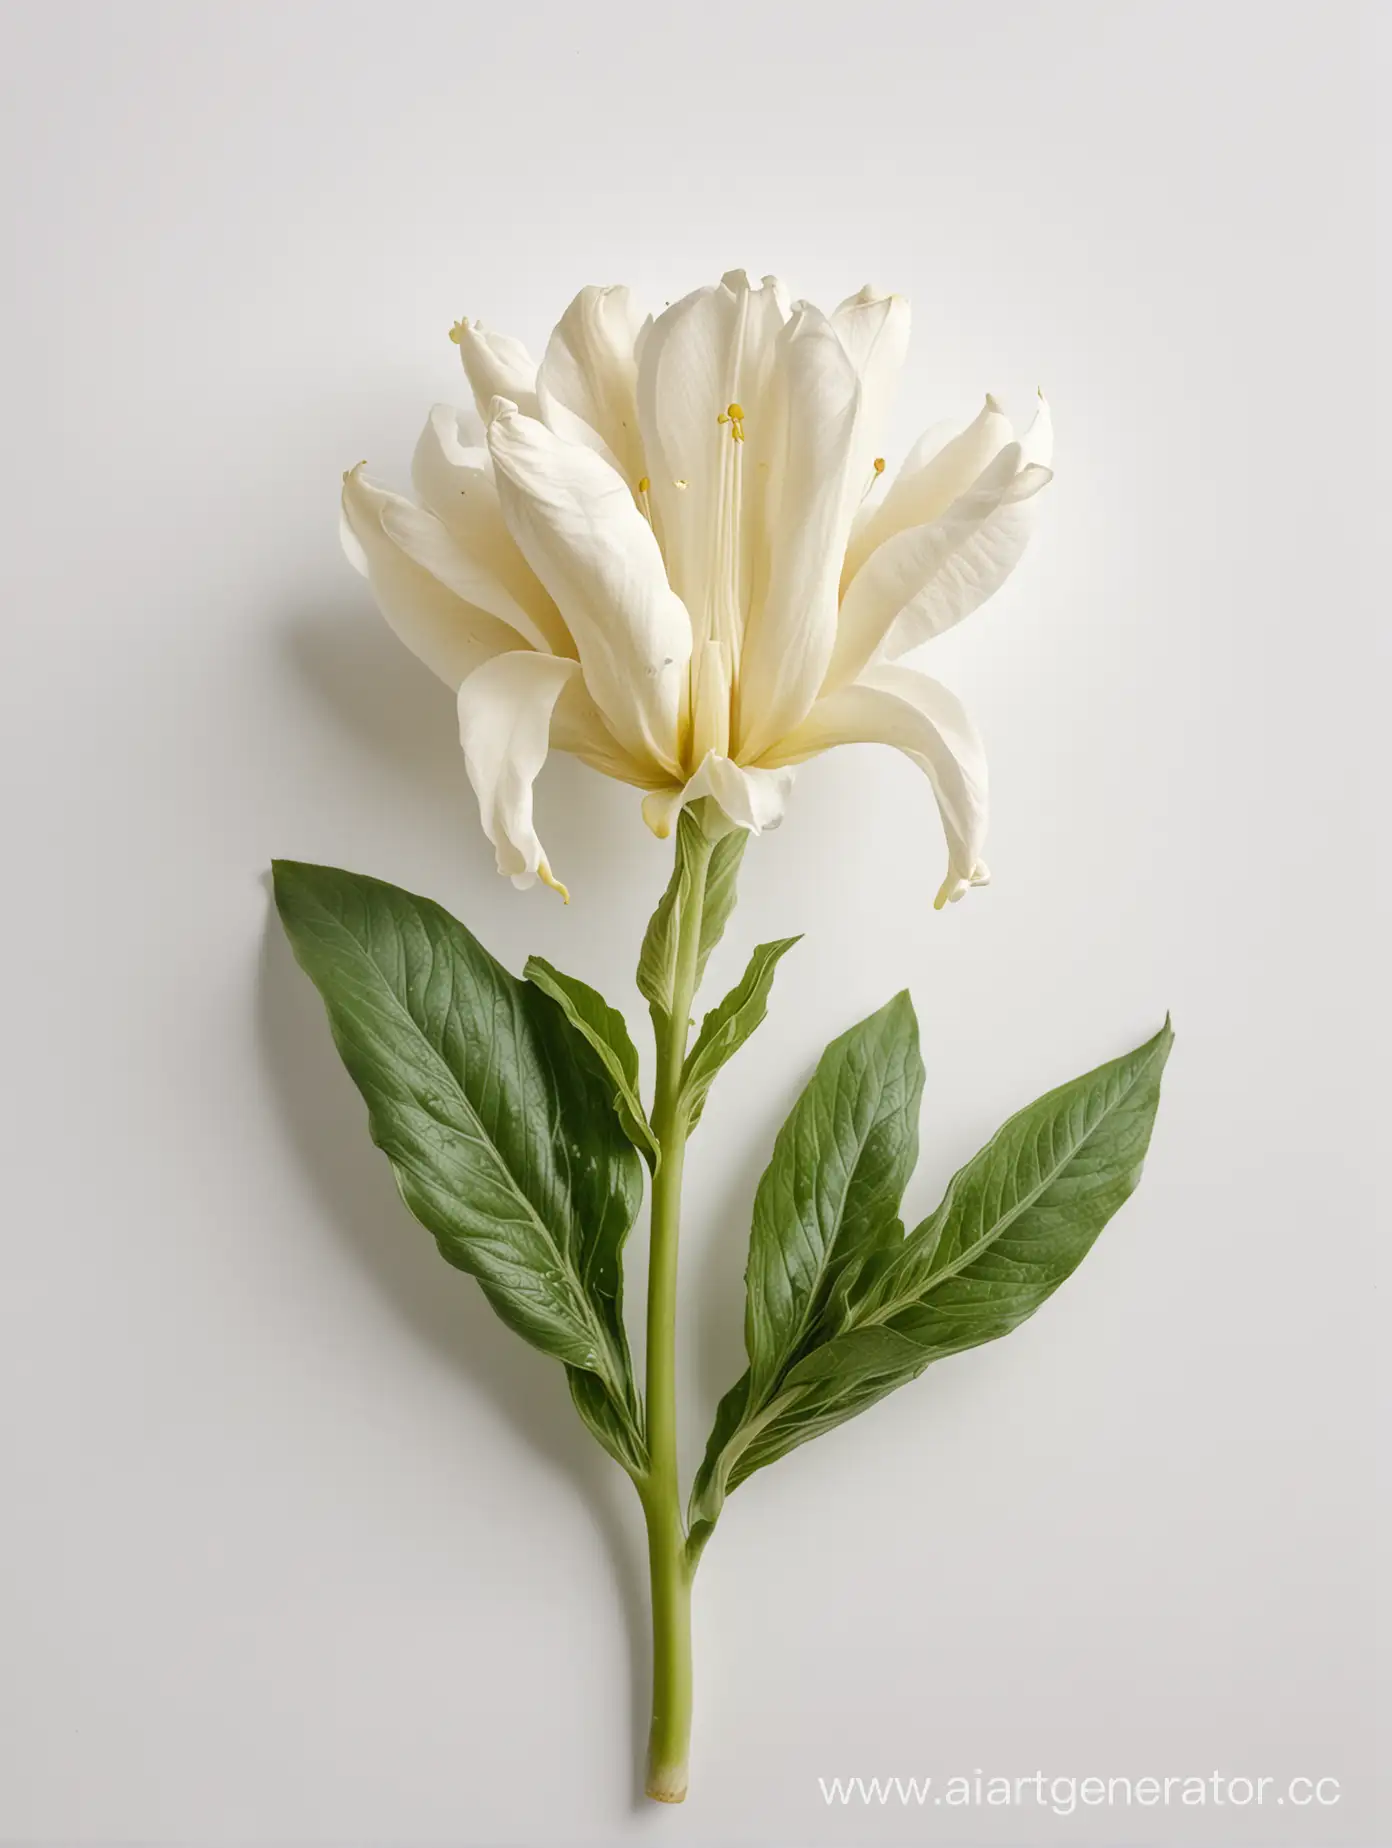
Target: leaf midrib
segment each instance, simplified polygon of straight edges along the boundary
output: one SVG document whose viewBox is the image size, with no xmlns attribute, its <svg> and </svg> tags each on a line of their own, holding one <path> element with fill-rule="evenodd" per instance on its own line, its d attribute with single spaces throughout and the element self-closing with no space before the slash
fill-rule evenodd
<svg viewBox="0 0 1392 1848">
<path fill-rule="evenodd" d="M 994 1223 L 990 1231 L 953 1262 L 931 1277 L 919 1292 L 891 1300 L 885 1308 L 851 1323 L 854 1328 L 879 1326 L 961 1272 L 984 1251 L 996 1243 L 1008 1228 L 1041 1197 L 1122 1104 L 1148 1071 L 1159 1051 L 1158 1046 L 1150 1053 L 1115 1099 L 1054 1167 L 1007 1213 Z M 945 1215 L 954 1195 L 950 1191 L 938 1211 Z"/>
<path fill-rule="evenodd" d="M 460 1099 L 475 1130 L 477 1141 L 487 1149 L 515 1197 L 521 1202 L 528 1216 L 575 1285 L 574 1295 L 596 1340 L 596 1351 L 604 1354 L 609 1364 L 603 1377 L 606 1387 L 612 1392 L 615 1382 L 608 1332 L 597 1322 L 580 1274 L 529 1197 L 518 1187 L 506 1160 L 450 1066 L 428 1038 L 398 995 L 387 971 L 353 933 L 344 919 L 336 916 L 316 896 L 318 908 L 331 927 L 350 947 L 352 954 L 373 969 L 381 979 L 381 989 L 390 999 L 392 1015 L 405 1022 L 415 1040 L 425 1049 L 431 1069 L 443 1071 L 454 1094 Z M 454 970 L 450 970 L 450 1013 L 454 1013 Z M 515 1008 L 516 997 L 510 996 L 509 1000 Z M 405 964 L 405 947 L 403 943 L 403 972 Z M 425 1105 L 426 1115 L 435 1115 Z"/>
</svg>

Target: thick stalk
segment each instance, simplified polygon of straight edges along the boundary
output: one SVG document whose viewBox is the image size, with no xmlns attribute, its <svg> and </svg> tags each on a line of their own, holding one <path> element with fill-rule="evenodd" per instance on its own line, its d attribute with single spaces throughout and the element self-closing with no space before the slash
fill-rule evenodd
<svg viewBox="0 0 1392 1848">
<path fill-rule="evenodd" d="M 655 1014 L 658 1065 L 651 1122 L 662 1156 L 653 1182 L 647 1320 L 646 1405 L 650 1467 L 640 1488 L 648 1529 L 653 1621 L 653 1700 L 646 1793 L 661 1801 L 680 1802 L 686 1794 L 692 1691 L 690 1607 L 691 1569 L 687 1556 L 678 1477 L 675 1372 L 675 1336 L 680 1208 L 686 1129 L 680 1098 L 682 1072 L 697 981 L 701 927 L 710 845 L 705 841 L 693 859 L 690 886 L 677 918 L 677 956 L 670 1018 Z"/>
</svg>

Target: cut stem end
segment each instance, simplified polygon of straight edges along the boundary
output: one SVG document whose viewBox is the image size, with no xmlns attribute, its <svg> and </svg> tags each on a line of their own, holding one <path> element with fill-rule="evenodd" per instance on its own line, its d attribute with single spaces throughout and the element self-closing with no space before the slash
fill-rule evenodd
<svg viewBox="0 0 1392 1848">
<path fill-rule="evenodd" d="M 688 1787 L 688 1768 L 686 1762 L 676 1764 L 650 1766 L 646 1783 L 646 1795 L 655 1801 L 674 1804 L 684 1802 Z"/>
</svg>

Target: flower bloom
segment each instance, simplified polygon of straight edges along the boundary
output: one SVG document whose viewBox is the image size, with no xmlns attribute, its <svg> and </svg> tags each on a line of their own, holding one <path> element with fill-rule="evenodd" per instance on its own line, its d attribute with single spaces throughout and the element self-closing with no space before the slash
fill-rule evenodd
<svg viewBox="0 0 1392 1848">
<path fill-rule="evenodd" d="M 465 320 L 452 329 L 484 428 L 484 445 L 470 444 L 459 412 L 437 405 L 415 450 L 413 502 L 350 470 L 343 489 L 344 545 L 399 637 L 456 692 L 465 762 L 500 869 L 524 887 L 538 876 L 561 892 L 533 826 L 533 784 L 551 747 L 642 790 L 646 823 L 665 837 L 684 803 L 711 796 L 732 823 L 756 833 L 780 822 L 797 763 L 842 743 L 885 742 L 923 769 L 939 804 L 949 855 L 938 906 L 985 880 L 986 762 L 975 726 L 948 688 L 898 660 L 975 610 L 1005 579 L 1026 546 L 1034 496 L 1050 478 L 1046 406 L 1018 440 L 993 397 L 966 428 L 930 428 L 884 492 L 878 435 L 908 342 L 906 300 L 864 289 L 829 314 L 737 271 L 642 321 L 624 287 L 582 289 L 558 323 L 538 367 L 520 343 Z"/>
</svg>

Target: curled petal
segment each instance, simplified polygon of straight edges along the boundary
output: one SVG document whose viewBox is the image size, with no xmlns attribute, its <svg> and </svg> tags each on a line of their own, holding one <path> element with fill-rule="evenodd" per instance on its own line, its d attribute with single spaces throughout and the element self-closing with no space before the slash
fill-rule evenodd
<svg viewBox="0 0 1392 1848">
<path fill-rule="evenodd" d="M 415 559 L 387 529 L 386 521 L 402 509 L 421 516 L 421 510 L 367 480 L 361 464 L 343 477 L 341 536 L 350 562 L 368 579 L 383 615 L 396 634 L 427 667 L 454 688 L 491 656 L 527 646 L 527 637 L 516 628 L 466 599 Z"/>
<path fill-rule="evenodd" d="M 646 472 L 638 423 L 636 342 L 641 322 L 626 286 L 592 287 L 583 289 L 567 309 L 553 333 L 537 375 L 537 396 L 542 419 L 559 435 L 597 450 L 625 479 L 634 491 Z"/>
<path fill-rule="evenodd" d="M 781 453 L 773 465 L 770 495 L 769 577 L 766 591 L 753 611 L 745 634 L 738 693 L 738 758 L 747 762 L 762 755 L 808 712 L 824 677 L 836 639 L 838 576 L 858 484 L 853 481 L 854 442 L 861 395 L 859 378 L 829 320 L 803 303 L 780 336 L 779 372 L 786 402 Z"/>
<path fill-rule="evenodd" d="M 1032 525 L 1028 502 L 1052 478 L 1048 469 L 1036 464 L 1022 464 L 1020 445 L 1011 443 L 938 521 L 895 534 L 874 552 L 857 573 L 842 599 L 835 651 L 825 680 L 828 692 L 853 680 L 877 651 L 893 658 L 945 631 L 971 613 L 1000 587 L 1023 553 Z"/>
<path fill-rule="evenodd" d="M 668 584 L 658 543 L 619 475 L 592 450 L 566 442 L 507 402 L 496 399 L 487 431 L 505 519 L 524 556 L 558 606 L 577 645 L 587 685 L 610 730 L 631 755 L 671 773 L 676 769 L 680 702 L 691 649 L 691 631 L 687 612 Z"/>
<path fill-rule="evenodd" d="M 937 908 L 960 897 L 970 885 L 985 883 L 988 876 L 981 854 L 987 823 L 987 765 L 979 734 L 957 697 L 942 684 L 911 669 L 887 664 L 866 669 L 857 681 L 819 699 L 803 723 L 762 761 L 768 766 L 798 762 L 839 745 L 867 742 L 888 744 L 904 753 L 929 777 L 939 808 L 949 851 L 949 872 L 934 902 Z"/>
<path fill-rule="evenodd" d="M 579 677 L 579 663 L 531 651 L 500 655 L 474 671 L 460 686 L 458 698 L 459 728 L 467 772 L 478 799 L 483 830 L 495 848 L 499 872 L 509 876 L 520 890 L 532 885 L 537 877 L 567 898 L 566 888 L 554 878 L 533 824 L 533 785 L 547 755 L 554 708 L 568 684 Z"/>
<path fill-rule="evenodd" d="M 413 481 L 426 509 L 425 515 L 401 502 L 387 517 L 388 528 L 406 551 L 467 599 L 515 627 L 540 649 L 574 658 L 577 651 L 558 609 L 523 557 L 504 519 L 487 449 L 467 446 L 461 436 L 459 414 L 449 405 L 434 406 L 416 448 L 412 466 Z"/>
<path fill-rule="evenodd" d="M 705 797 L 712 797 L 733 824 L 755 834 L 778 827 L 795 777 L 792 768 L 746 768 L 714 752 L 707 754 L 692 777 L 684 785 L 663 787 L 646 797 L 643 804 L 643 819 L 658 838 L 667 839 L 683 806 Z"/>
<path fill-rule="evenodd" d="M 486 329 L 482 323 L 464 318 L 451 329 L 450 337 L 459 347 L 461 358 L 480 416 L 487 418 L 489 405 L 496 396 L 507 397 L 529 416 L 538 416 L 536 389 L 537 366 L 523 343 L 515 338 Z"/>
<path fill-rule="evenodd" d="M 896 533 L 935 522 L 961 494 L 965 493 L 1000 452 L 1013 440 L 1013 428 L 994 396 L 988 393 L 982 410 L 971 424 L 957 432 L 952 424 L 932 426 L 913 447 L 883 499 L 857 527 L 847 551 L 841 582 L 843 593 L 870 554 Z"/>
<path fill-rule="evenodd" d="M 1051 468 L 1053 459 L 1053 430 L 1050 408 L 1041 389 L 1037 395 L 1037 408 L 1031 423 L 1020 440 L 1023 458 L 1026 463 L 1034 463 Z"/>
</svg>

